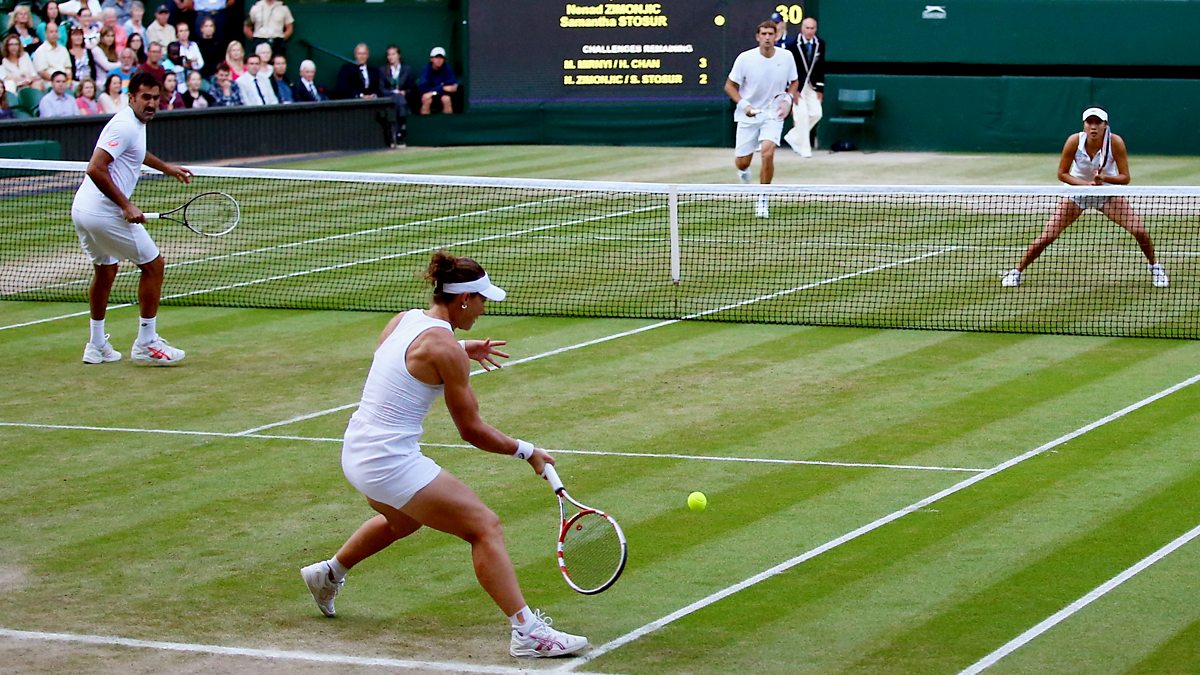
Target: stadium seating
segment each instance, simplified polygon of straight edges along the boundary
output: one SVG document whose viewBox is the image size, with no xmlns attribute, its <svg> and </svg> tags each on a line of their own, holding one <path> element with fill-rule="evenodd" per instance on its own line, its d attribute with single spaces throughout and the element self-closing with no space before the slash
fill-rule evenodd
<svg viewBox="0 0 1200 675">
<path fill-rule="evenodd" d="M 859 148 L 864 147 L 868 129 L 874 113 L 876 104 L 876 93 L 874 89 L 838 89 L 838 100 L 841 116 L 829 118 L 827 122 L 835 127 L 848 127 L 859 138 Z"/>
<path fill-rule="evenodd" d="M 32 116 L 38 116 L 39 105 L 40 101 L 44 94 L 42 91 L 30 87 L 18 91 L 18 103 L 16 110 L 22 111 Z"/>
</svg>

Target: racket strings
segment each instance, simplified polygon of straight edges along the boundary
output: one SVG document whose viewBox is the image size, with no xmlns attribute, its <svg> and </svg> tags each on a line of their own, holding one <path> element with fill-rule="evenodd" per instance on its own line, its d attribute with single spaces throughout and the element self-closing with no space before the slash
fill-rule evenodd
<svg viewBox="0 0 1200 675">
<path fill-rule="evenodd" d="M 620 568 L 622 560 L 622 544 L 616 529 L 608 519 L 598 514 L 588 512 L 570 524 L 563 540 L 563 564 L 571 581 L 581 588 L 587 590 L 599 588 L 608 582 Z"/>
<path fill-rule="evenodd" d="M 236 224 L 240 216 L 236 203 L 231 199 L 221 194 L 201 195 L 185 207 L 182 214 L 185 221 L 193 228 L 202 232 L 215 233 L 224 231 Z"/>
</svg>

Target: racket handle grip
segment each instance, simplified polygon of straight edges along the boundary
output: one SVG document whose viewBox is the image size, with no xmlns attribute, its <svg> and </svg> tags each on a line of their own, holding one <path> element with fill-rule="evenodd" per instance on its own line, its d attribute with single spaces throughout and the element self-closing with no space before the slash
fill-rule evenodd
<svg viewBox="0 0 1200 675">
<path fill-rule="evenodd" d="M 156 212 L 152 213 L 144 213 L 143 215 L 145 219 L 150 220 L 155 220 L 161 218 L 161 213 Z"/>
<path fill-rule="evenodd" d="M 555 493 L 562 491 L 564 487 L 553 465 L 547 463 L 544 467 L 542 475 L 549 483 Z"/>
</svg>

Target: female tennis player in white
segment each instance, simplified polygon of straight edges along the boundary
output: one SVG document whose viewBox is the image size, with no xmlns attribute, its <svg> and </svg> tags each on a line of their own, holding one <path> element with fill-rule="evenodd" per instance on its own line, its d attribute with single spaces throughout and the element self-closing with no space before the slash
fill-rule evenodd
<svg viewBox="0 0 1200 675">
<path fill-rule="evenodd" d="M 156 321 L 166 264 L 144 226 L 145 214 L 130 200 L 144 164 L 184 183 L 189 183 L 192 175 L 188 169 L 162 161 L 146 149 L 146 124 L 155 116 L 160 98 L 160 83 L 149 73 L 137 72 L 131 76 L 128 86 L 129 106 L 114 115 L 101 131 L 81 185 L 75 195 L 72 207 L 72 218 L 81 246 L 94 265 L 94 279 L 89 291 L 91 334 L 82 359 L 85 363 L 94 364 L 119 361 L 122 355 L 112 348 L 105 330 L 105 317 L 108 299 L 122 259 L 129 259 L 141 269 L 138 291 L 140 315 L 138 335 L 132 347 L 132 357 L 136 364 L 175 365 L 185 358 L 184 351 L 174 348 L 156 333 Z"/>
<path fill-rule="evenodd" d="M 1108 113 L 1101 107 L 1089 107 L 1082 112 L 1083 130 L 1068 137 L 1061 153 L 1057 176 L 1063 183 L 1076 186 L 1127 185 L 1130 181 L 1126 144 L 1120 136 L 1112 133 L 1108 123 Z M 1148 262 L 1152 284 L 1156 287 L 1168 287 L 1169 280 L 1163 266 L 1157 262 L 1153 242 L 1140 217 L 1124 197 L 1099 194 L 1074 196 L 1062 200 L 1046 224 L 1041 234 L 1030 244 L 1018 265 L 1002 275 L 1002 286 L 1015 287 L 1021 284 L 1023 271 L 1069 226 L 1075 222 L 1086 209 L 1095 208 L 1126 230 L 1135 238 Z"/>
<path fill-rule="evenodd" d="M 786 115 L 771 114 L 777 96 L 786 92 L 794 101 L 798 84 L 798 76 L 795 61 L 790 52 L 775 47 L 777 28 L 773 21 L 764 21 L 757 26 L 756 35 L 757 47 L 741 53 L 735 60 L 724 89 L 736 105 L 734 115 L 737 126 L 735 145 L 735 165 L 742 183 L 750 183 L 750 167 L 754 152 L 761 149 L 760 184 L 769 184 L 773 181 L 775 149 L 779 144 Z M 764 195 L 759 197 L 756 207 L 756 217 L 769 217 L 768 199 Z"/>
<path fill-rule="evenodd" d="M 506 292 L 492 284 L 477 262 L 438 251 L 434 254 L 425 274 L 434 286 L 433 301 L 427 310 L 413 309 L 395 316 L 384 330 L 365 384 L 361 403 L 352 416 L 343 440 L 342 463 L 345 476 L 379 514 L 364 522 L 331 559 L 304 567 L 300 572 L 323 615 L 335 616 L 334 601 L 349 568 L 426 525 L 459 537 L 471 545 L 474 568 L 479 583 L 511 621 L 510 655 L 540 657 L 573 654 L 587 646 L 588 639 L 553 629 L 549 618 L 528 608 L 506 549 L 499 519 L 470 488 L 421 453 L 418 443 L 423 430 L 422 421 L 440 393 L 463 439 L 483 450 L 528 461 L 537 476 L 553 457 L 525 441 L 513 439 L 487 424 L 480 416 L 477 400 L 469 382 L 470 358 L 495 367 L 494 357 L 508 357 L 495 348 L 506 342 L 488 340 L 454 341 L 454 329 L 469 330 L 484 311 L 485 300 L 502 301 Z"/>
</svg>

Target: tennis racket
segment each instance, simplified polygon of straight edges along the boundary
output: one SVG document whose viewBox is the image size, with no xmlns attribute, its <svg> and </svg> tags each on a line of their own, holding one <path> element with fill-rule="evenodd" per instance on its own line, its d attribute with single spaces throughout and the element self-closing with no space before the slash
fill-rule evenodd
<svg viewBox="0 0 1200 675">
<path fill-rule="evenodd" d="M 552 465 L 546 464 L 542 475 L 549 482 L 557 497 L 560 509 L 560 527 L 557 546 L 557 556 L 561 574 L 569 587 L 582 594 L 589 595 L 597 594 L 611 587 L 621 575 L 627 560 L 627 544 L 622 529 L 610 515 L 579 502 L 568 494 Z M 568 518 L 568 503 L 580 511 Z"/>
<path fill-rule="evenodd" d="M 240 223 L 240 207 L 234 198 L 222 192 L 205 192 L 192 198 L 182 205 L 169 211 L 160 213 L 144 213 L 146 219 L 164 219 L 176 222 L 201 235 L 214 237 L 226 234 L 234 229 Z"/>
<path fill-rule="evenodd" d="M 793 101 L 791 95 L 787 93 L 782 93 L 773 97 L 770 102 L 765 108 L 760 110 L 755 109 L 755 115 L 765 115 L 766 119 L 773 121 L 783 120 L 790 114 Z"/>
</svg>

